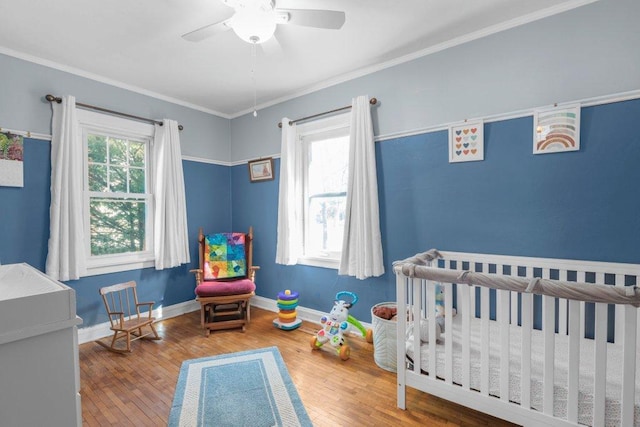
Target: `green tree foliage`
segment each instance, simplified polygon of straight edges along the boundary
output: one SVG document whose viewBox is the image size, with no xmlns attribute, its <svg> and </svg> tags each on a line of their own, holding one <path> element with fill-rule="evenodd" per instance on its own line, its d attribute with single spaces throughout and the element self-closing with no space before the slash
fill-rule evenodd
<svg viewBox="0 0 640 427">
<path fill-rule="evenodd" d="M 0 135 L 0 159 L 11 160 L 23 161 L 23 137 L 21 136 L 2 132 Z"/>
<path fill-rule="evenodd" d="M 145 231 L 147 204 L 145 196 L 146 182 L 145 171 L 146 145 L 142 142 L 91 134 L 88 138 L 88 157 L 89 191 L 102 193 L 90 195 L 90 206 L 91 254 L 96 255 L 116 254 L 141 251 L 145 250 Z"/>
</svg>

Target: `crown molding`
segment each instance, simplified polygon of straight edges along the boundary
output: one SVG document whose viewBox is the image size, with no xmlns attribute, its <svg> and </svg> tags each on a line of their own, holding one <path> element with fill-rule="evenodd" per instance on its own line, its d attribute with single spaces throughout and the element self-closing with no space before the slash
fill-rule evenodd
<svg viewBox="0 0 640 427">
<path fill-rule="evenodd" d="M 0 53 L 12 57 L 61 71 L 119 88 L 188 108 L 227 119 L 232 119 L 230 115 L 213 110 L 175 98 L 164 95 L 132 85 L 128 84 L 93 73 L 80 69 L 49 60 L 24 53 L 0 46 Z"/>
<path fill-rule="evenodd" d="M 600 0 L 576 0 L 547 8 L 500 23 L 435 45 L 391 60 L 367 67 L 324 81 L 276 99 L 256 106 L 255 110 L 259 110 L 328 88 L 358 78 L 423 57 L 494 34 L 520 26 L 595 2 Z M 231 120 L 254 112 L 254 108 L 249 108 L 230 115 Z"/>
</svg>

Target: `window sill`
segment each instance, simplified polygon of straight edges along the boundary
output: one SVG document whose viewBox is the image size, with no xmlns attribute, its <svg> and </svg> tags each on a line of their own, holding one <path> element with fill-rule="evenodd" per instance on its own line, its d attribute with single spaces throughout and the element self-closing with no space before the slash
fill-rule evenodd
<svg viewBox="0 0 640 427">
<path fill-rule="evenodd" d="M 298 264 L 323 268 L 339 270 L 340 260 L 336 259 L 332 259 L 316 257 L 303 257 L 298 259 Z"/>
<path fill-rule="evenodd" d="M 92 276 L 113 273 L 136 270 L 153 267 L 156 265 L 153 257 L 136 257 L 128 260 L 121 260 L 108 259 L 92 260 L 87 262 L 87 273 L 83 276 Z"/>
</svg>

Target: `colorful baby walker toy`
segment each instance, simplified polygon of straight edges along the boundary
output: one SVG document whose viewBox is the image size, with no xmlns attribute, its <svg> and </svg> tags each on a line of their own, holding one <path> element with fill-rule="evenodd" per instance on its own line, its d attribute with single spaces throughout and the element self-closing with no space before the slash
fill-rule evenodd
<svg viewBox="0 0 640 427">
<path fill-rule="evenodd" d="M 328 341 L 342 360 L 348 360 L 350 356 L 350 347 L 346 344 L 344 334 L 349 331 L 355 332 L 355 328 L 368 343 L 373 343 L 373 333 L 371 329 L 365 329 L 359 321 L 349 314 L 349 310 L 358 300 L 357 295 L 351 292 L 345 291 L 341 291 L 336 294 L 336 300 L 328 316 L 323 316 L 321 319 L 322 328 L 312 339 L 310 344 L 313 350 L 318 349 Z M 342 295 L 350 297 L 351 303 L 341 299 Z"/>
</svg>

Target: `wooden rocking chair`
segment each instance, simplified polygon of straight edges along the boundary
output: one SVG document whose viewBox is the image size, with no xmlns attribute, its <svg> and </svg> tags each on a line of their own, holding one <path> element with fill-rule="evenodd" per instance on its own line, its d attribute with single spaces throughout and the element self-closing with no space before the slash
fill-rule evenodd
<svg viewBox="0 0 640 427">
<path fill-rule="evenodd" d="M 153 323 L 156 319 L 152 315 L 152 310 L 154 302 L 138 302 L 135 281 L 128 282 L 109 286 L 101 288 L 100 291 L 109 319 L 111 325 L 111 329 L 114 333 L 110 345 L 98 340 L 95 342 L 111 351 L 119 353 L 131 352 L 131 341 L 139 339 L 159 340 L 162 338 L 158 335 Z M 116 345 L 118 339 L 126 338 L 126 349 Z M 147 313 L 139 311 L 141 306 L 147 306 Z M 143 333 L 143 327 L 150 329 L 145 333 Z"/>
</svg>

